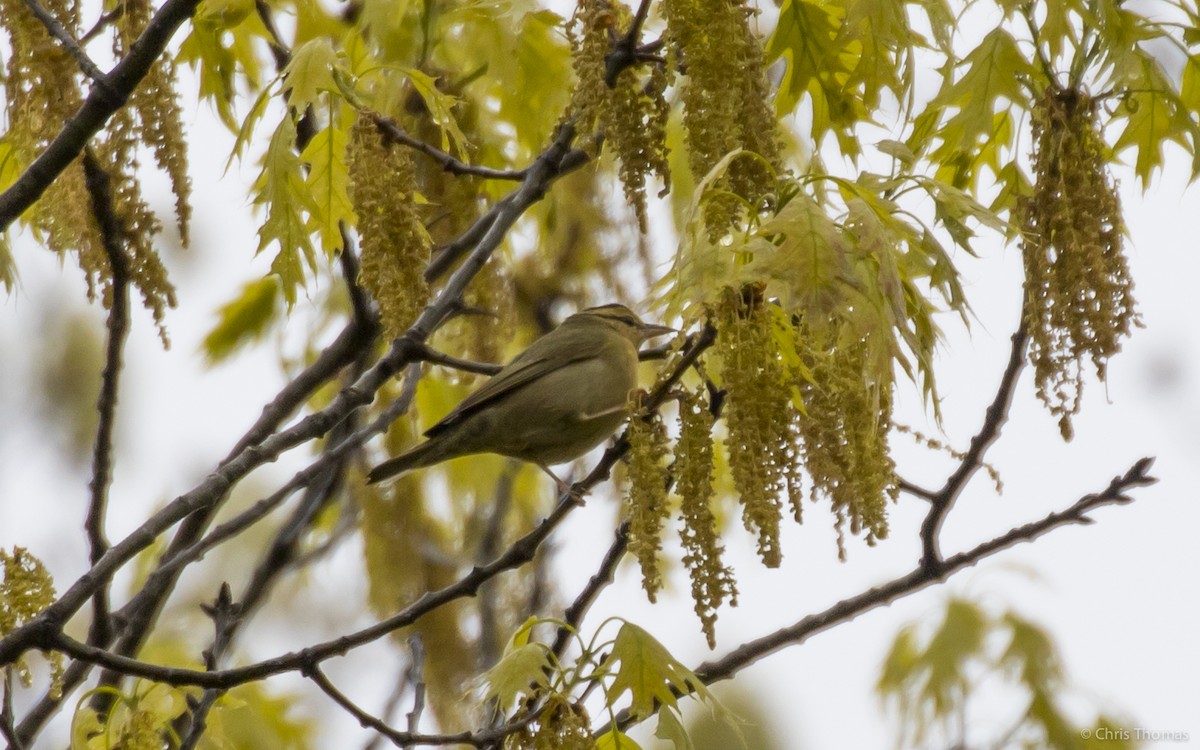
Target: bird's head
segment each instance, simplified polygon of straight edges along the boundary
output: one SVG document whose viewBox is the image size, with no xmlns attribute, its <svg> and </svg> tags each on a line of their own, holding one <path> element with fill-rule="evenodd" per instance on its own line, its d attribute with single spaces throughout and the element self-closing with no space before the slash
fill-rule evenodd
<svg viewBox="0 0 1200 750">
<path fill-rule="evenodd" d="M 590 326 L 602 326 L 615 331 L 637 345 L 650 338 L 670 333 L 676 333 L 675 329 L 642 321 L 634 312 L 624 305 L 614 303 L 585 309 L 568 318 L 563 324 Z"/>
</svg>

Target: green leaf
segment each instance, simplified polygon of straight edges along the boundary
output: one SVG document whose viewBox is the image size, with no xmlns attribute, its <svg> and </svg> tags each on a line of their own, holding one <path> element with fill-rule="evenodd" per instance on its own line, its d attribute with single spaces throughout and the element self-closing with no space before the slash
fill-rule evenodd
<svg viewBox="0 0 1200 750">
<path fill-rule="evenodd" d="M 1126 80 L 1130 88 L 1114 116 L 1114 121 L 1125 120 L 1125 126 L 1120 133 L 1113 148 L 1115 154 L 1131 148 L 1136 149 L 1135 173 L 1145 188 L 1153 174 L 1163 163 L 1163 145 L 1169 141 L 1177 143 L 1193 156 L 1193 177 L 1200 174 L 1200 128 L 1189 113 L 1187 106 L 1156 60 L 1146 55 L 1138 55 L 1138 70 L 1128 73 Z M 1187 75 L 1189 66 L 1185 66 L 1183 74 Z M 1186 81 L 1189 86 L 1194 85 L 1192 81 Z"/>
<path fill-rule="evenodd" d="M 332 124 L 316 133 L 300 155 L 300 159 L 308 163 L 309 169 L 305 184 L 313 199 L 309 228 L 318 232 L 323 246 L 330 257 L 342 247 L 341 222 L 353 225 L 356 221 L 352 204 L 348 194 L 349 176 L 346 154 L 348 136 L 344 128 L 337 124 Z"/>
<path fill-rule="evenodd" d="M 291 60 L 284 71 L 285 91 L 288 95 L 289 105 L 301 113 L 309 106 L 315 104 L 321 92 L 337 91 L 337 85 L 334 79 L 334 71 L 339 65 L 337 55 L 329 38 L 321 36 L 313 39 L 296 48 L 293 52 Z"/>
<path fill-rule="evenodd" d="M 439 90 L 435 79 L 416 69 L 406 67 L 402 69 L 425 104 L 430 116 L 440 129 L 441 137 L 441 150 L 449 152 L 452 146 L 457 155 L 463 156 L 467 155 L 468 140 L 459 127 L 453 113 L 453 109 L 458 102 L 457 98 Z"/>
<path fill-rule="evenodd" d="M 781 113 L 791 112 L 806 95 L 810 98 L 813 112 L 811 130 L 814 141 L 819 143 L 826 134 L 832 131 L 838 134 L 843 152 L 853 156 L 860 152 L 857 141 L 850 136 L 848 126 L 868 117 L 862 102 L 846 85 L 859 61 L 861 44 L 843 44 L 841 37 L 841 17 L 836 6 L 804 0 L 786 0 L 780 11 L 778 24 L 767 44 L 766 53 L 769 62 L 783 57 L 786 61 L 786 69 L 776 97 L 776 110 Z"/>
<path fill-rule="evenodd" d="M 936 165 L 950 170 L 949 174 L 939 176 L 963 188 L 973 180 L 980 164 L 995 165 L 999 163 L 999 149 L 1010 144 L 1013 132 L 1009 127 L 1002 141 L 997 136 L 997 111 L 1008 105 L 1027 107 L 1028 94 L 1022 83 L 1035 77 L 1035 69 L 1022 53 L 1015 40 L 1005 29 L 998 27 L 990 33 L 960 63 L 967 69 L 956 79 L 957 66 L 943 70 L 944 80 L 940 91 L 914 120 L 913 131 L 906 143 L 917 154 L 929 152 L 929 159 Z M 948 117 L 943 118 L 947 111 L 955 112 Z"/>
<path fill-rule="evenodd" d="M 7 231 L 0 231 L 0 283 L 4 286 L 6 291 L 11 292 L 15 285 L 17 280 L 17 271 L 15 263 L 13 259 L 8 239 Z"/>
<path fill-rule="evenodd" d="M 815 320 L 835 315 L 843 310 L 847 291 L 858 287 L 849 259 L 848 239 L 843 230 L 826 212 L 824 207 L 806 193 L 798 194 L 781 209 L 778 214 L 764 222 L 757 233 L 759 241 L 748 246 L 756 255 L 749 268 L 755 275 L 769 283 L 768 293 L 781 298 L 784 309 L 800 312 Z"/>
<path fill-rule="evenodd" d="M 225 359 L 240 347 L 261 338 L 275 321 L 280 311 L 278 303 L 281 290 L 279 278 L 273 274 L 246 284 L 235 298 L 220 307 L 218 311 L 218 322 L 204 339 L 201 348 L 211 364 Z"/>
<path fill-rule="evenodd" d="M 644 630 L 628 622 L 624 622 L 615 639 L 610 653 L 600 667 L 600 672 L 614 672 L 614 678 L 606 688 L 607 705 L 612 708 L 627 690 L 631 695 L 630 711 L 634 718 L 641 719 L 649 717 L 661 706 L 674 707 L 678 705 L 676 694 L 686 695 L 694 692 L 707 697 L 707 688 L 692 671 L 672 657 L 665 647 Z"/>
<path fill-rule="evenodd" d="M 295 150 L 296 129 L 290 115 L 285 115 L 273 135 L 262 160 L 262 170 L 253 187 L 255 205 L 265 207 L 267 214 L 259 230 L 259 252 L 274 243 L 278 243 L 279 250 L 271 265 L 272 272 L 278 275 L 282 283 L 282 290 L 289 307 L 296 302 L 296 289 L 304 284 L 304 266 L 316 271 L 316 254 L 308 227 L 307 214 L 316 210 L 313 199 L 305 184 L 303 165 Z"/>
<path fill-rule="evenodd" d="M 897 635 L 886 657 L 880 677 L 876 684 L 876 690 L 885 695 L 902 693 L 905 685 L 911 678 L 919 663 L 919 654 L 915 629 L 910 626 L 902 629 Z"/>
<path fill-rule="evenodd" d="M 553 666 L 550 652 L 545 644 L 529 641 L 533 626 L 539 622 L 536 618 L 529 618 L 512 636 L 500 660 L 484 674 L 483 678 L 487 685 L 486 695 L 490 698 L 495 698 L 502 708 L 508 709 L 520 695 L 532 695 L 548 686 Z"/>
<path fill-rule="evenodd" d="M 192 66 L 199 74 L 199 96 L 214 107 L 222 121 L 230 131 L 237 132 L 238 128 L 233 106 L 237 96 L 235 81 L 239 73 L 245 77 L 252 91 L 259 87 L 261 68 L 257 50 L 260 40 L 267 36 L 265 28 L 256 16 L 232 24 L 241 11 L 238 4 L 242 0 L 230 0 L 230 4 L 212 8 L 212 18 L 194 23 L 189 34 L 181 44 L 176 59 Z"/>
<path fill-rule="evenodd" d="M 223 30 L 232 28 L 238 25 L 248 17 L 255 9 L 255 0 L 202 0 L 193 16 L 194 23 L 213 29 Z"/>
<path fill-rule="evenodd" d="M 959 599 L 953 599 L 948 603 L 944 620 L 920 658 L 921 666 L 927 671 L 927 680 L 922 692 L 923 696 L 930 701 L 939 715 L 944 715 L 958 705 L 968 684 L 968 662 L 983 655 L 984 637 L 989 623 L 985 615 L 974 603 Z"/>
<path fill-rule="evenodd" d="M 225 167 L 226 174 L 236 158 L 239 161 L 243 156 L 255 133 L 256 127 L 266 112 L 268 103 L 271 101 L 274 88 L 272 84 L 264 87 L 240 125 L 237 129 L 237 135 Z"/>
<path fill-rule="evenodd" d="M 655 737 L 671 742 L 674 750 L 695 750 L 689 734 L 675 711 L 669 709 L 659 710 L 659 720 L 655 732 Z"/>
<path fill-rule="evenodd" d="M 507 710 L 520 695 L 532 695 L 547 687 L 549 683 L 548 670 L 551 664 L 545 644 L 531 643 L 508 650 L 497 664 L 485 673 L 484 678 L 488 686 L 486 694 L 490 698 L 495 698 L 500 705 Z"/>
<path fill-rule="evenodd" d="M 897 160 L 905 167 L 910 167 L 915 162 L 917 157 L 907 145 L 903 142 L 889 139 L 885 139 L 876 143 L 876 148 L 881 152 Z"/>
</svg>

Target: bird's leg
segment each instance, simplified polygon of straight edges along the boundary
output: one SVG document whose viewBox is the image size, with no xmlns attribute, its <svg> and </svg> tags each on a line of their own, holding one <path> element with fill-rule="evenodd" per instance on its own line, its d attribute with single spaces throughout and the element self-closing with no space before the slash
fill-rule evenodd
<svg viewBox="0 0 1200 750">
<path fill-rule="evenodd" d="M 579 505 L 584 505 L 585 501 L 581 493 L 571 484 L 565 481 L 560 478 L 546 466 L 541 464 L 535 464 L 554 481 L 558 497 L 569 496 L 573 501 Z"/>
</svg>

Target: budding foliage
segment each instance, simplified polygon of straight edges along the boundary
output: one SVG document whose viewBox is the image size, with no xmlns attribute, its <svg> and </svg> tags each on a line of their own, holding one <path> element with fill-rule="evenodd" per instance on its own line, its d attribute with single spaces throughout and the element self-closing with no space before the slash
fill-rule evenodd
<svg viewBox="0 0 1200 750">
<path fill-rule="evenodd" d="M 650 65 L 647 72 L 631 65 L 619 73 L 612 86 L 608 86 L 606 57 L 612 49 L 614 40 L 627 34 L 634 20 L 629 8 L 618 0 L 583 0 L 578 4 L 569 33 L 573 50 L 573 66 L 578 82 L 573 102 L 578 130 L 585 133 L 595 131 L 611 146 L 620 163 L 620 175 L 626 199 L 635 210 L 642 232 L 646 231 L 646 209 L 645 186 L 649 176 L 655 173 L 667 186 L 670 180 L 665 132 L 669 108 L 664 95 L 670 79 L 666 66 L 660 63 Z"/>
<path fill-rule="evenodd" d="M 358 220 L 362 260 L 361 281 L 380 305 L 384 325 L 389 338 L 403 334 L 427 301 L 429 292 L 423 274 L 429 258 L 431 240 L 420 218 L 415 201 L 415 176 L 408 151 L 394 144 L 385 144 L 370 115 L 359 115 L 352 129 L 348 151 L 351 197 Z"/>
<path fill-rule="evenodd" d="M 798 336 L 802 356 L 811 376 L 798 382 L 806 412 L 797 419 L 798 433 L 803 444 L 804 466 L 811 478 L 813 499 L 823 496 L 830 498 L 839 533 L 839 554 L 845 557 L 841 534 L 844 523 L 849 521 L 851 533 L 862 534 L 869 545 L 888 534 L 886 507 L 888 499 L 895 500 L 898 492 L 888 439 L 892 423 L 892 383 L 889 377 L 876 381 L 868 364 L 869 348 L 867 341 L 836 340 L 835 335 L 804 327 Z"/>
<path fill-rule="evenodd" d="M 1033 111 L 1035 185 L 1033 195 L 1023 202 L 1023 252 L 1026 275 L 1026 318 L 1031 338 L 1031 353 L 1038 395 L 1055 417 L 1065 440 L 1072 436 L 1071 417 L 1080 410 L 1084 361 L 1090 360 L 1101 380 L 1105 379 L 1108 360 L 1120 350 L 1121 341 L 1137 323 L 1133 287 L 1123 246 L 1124 229 L 1116 186 L 1107 169 L 1107 150 L 1099 125 L 1096 101 L 1078 91 L 1049 89 Z"/>
<path fill-rule="evenodd" d="M 581 704 L 572 702 L 565 696 L 554 694 L 548 700 L 535 722 L 508 736 L 504 744 L 505 750 L 594 750 L 596 745 L 591 736 L 590 718 L 586 710 Z"/>
<path fill-rule="evenodd" d="M 728 599 L 734 607 L 737 602 L 736 583 L 731 569 L 721 563 L 724 547 L 720 543 L 716 520 L 711 507 L 714 497 L 714 455 L 712 437 L 714 417 L 704 396 L 704 389 L 702 385 L 698 390 L 682 392 L 679 401 L 680 433 L 674 449 L 675 487 L 680 498 L 681 540 L 684 552 L 683 563 L 689 573 L 694 607 L 710 648 L 715 647 L 715 624 L 719 607 Z"/>
<path fill-rule="evenodd" d="M 51 576 L 42 563 L 22 547 L 15 547 L 11 553 L 0 549 L 0 571 L 4 575 L 0 580 L 0 638 L 32 620 L 54 601 L 56 594 Z M 60 689 L 63 672 L 63 662 L 61 654 L 54 653 L 50 657 L 53 686 L 52 692 L 57 693 Z M 24 658 L 18 658 L 13 665 L 20 680 L 27 687 L 31 684 L 32 676 Z"/>
<path fill-rule="evenodd" d="M 667 482 L 667 471 L 662 462 L 669 451 L 667 433 L 657 414 L 649 418 L 639 415 L 631 419 L 627 433 L 629 444 L 628 470 L 629 474 L 629 487 L 625 503 L 625 514 L 629 524 L 629 548 L 639 563 L 642 574 L 643 586 L 650 600 L 654 601 L 662 583 L 659 555 L 662 544 L 662 527 L 669 513 Z M 631 413 L 638 414 L 638 410 L 631 408 Z"/>
<path fill-rule="evenodd" d="M 726 288 L 714 307 L 713 315 L 718 331 L 715 353 L 720 359 L 722 383 L 728 394 L 725 414 L 730 470 L 742 507 L 742 519 L 746 529 L 757 535 L 758 553 L 767 567 L 777 567 L 781 561 L 779 530 L 782 513 L 781 494 L 786 492 L 793 463 L 794 433 L 791 382 L 782 362 L 776 342 L 772 312 L 761 298 L 761 287 L 742 290 Z"/>
<path fill-rule="evenodd" d="M 189 235 L 191 181 L 187 173 L 187 157 L 181 108 L 176 95 L 176 74 L 173 56 L 161 54 L 131 95 L 129 113 L 136 121 L 134 126 L 140 143 L 152 150 L 158 167 L 169 177 L 176 202 L 175 206 L 178 229 L 183 245 L 187 247 Z M 149 24 L 154 7 L 148 0 L 123 0 L 114 43 L 114 52 L 119 58 L 125 56 Z"/>
<path fill-rule="evenodd" d="M 730 152 L 741 149 L 758 154 L 765 162 L 752 159 L 739 159 L 729 170 L 725 186 L 742 199 L 755 203 L 773 189 L 773 171 L 780 163 L 775 116 L 768 102 L 769 94 L 761 42 L 750 26 L 749 19 L 754 11 L 740 0 L 664 0 L 663 7 L 668 26 L 668 41 L 680 69 L 686 75 L 682 84 L 682 94 L 689 165 L 697 180 L 707 174 Z M 732 219 L 729 206 L 716 202 L 709 205 L 716 213 Z"/>
<path fill-rule="evenodd" d="M 0 24 L 9 38 L 9 50 L 5 62 L 4 89 L 8 130 L 0 140 L 0 155 L 14 175 L 29 165 L 80 106 L 81 98 L 76 64 L 64 48 L 55 40 L 22 0 L 0 0 Z M 104 253 L 94 221 L 85 208 L 89 203 L 81 159 L 76 159 L 48 188 L 31 212 L 31 224 L 55 253 L 77 251 L 81 268 L 90 275 L 105 267 Z M 80 27 L 80 8 L 70 0 L 50 0 L 42 5 L 69 33 L 78 36 Z"/>
<path fill-rule="evenodd" d="M 166 308 L 175 306 L 175 294 L 153 244 L 161 226 L 144 199 L 136 176 L 138 147 L 150 147 L 160 167 L 169 175 L 176 198 L 180 232 L 186 244 L 190 189 L 180 110 L 173 91 L 174 79 L 170 58 L 161 58 L 131 96 L 130 106 L 119 109 L 88 155 L 79 157 L 50 184 L 28 218 L 34 230 L 55 253 L 75 252 L 93 298 L 98 294 L 110 305 L 113 274 L 97 214 L 112 214 L 117 236 L 108 238 L 127 254 L 130 279 L 158 324 L 163 343 L 167 342 L 163 321 Z M 12 161 L 5 169 L 23 170 L 59 133 L 64 123 L 73 117 L 81 104 L 77 62 L 31 13 L 26 3 L 15 0 L 0 1 L 0 24 L 8 34 L 12 50 L 6 61 L 4 84 L 9 129 L 0 140 L 0 161 Z M 129 2 L 114 25 L 113 51 L 120 58 L 150 20 L 149 3 Z M 80 12 L 76 2 L 53 0 L 42 7 L 70 34 L 80 37 Z M 94 158 L 99 171 L 93 173 L 91 189 L 83 164 L 86 158 Z M 98 188 L 97 176 L 104 177 L 104 188 Z"/>
</svg>

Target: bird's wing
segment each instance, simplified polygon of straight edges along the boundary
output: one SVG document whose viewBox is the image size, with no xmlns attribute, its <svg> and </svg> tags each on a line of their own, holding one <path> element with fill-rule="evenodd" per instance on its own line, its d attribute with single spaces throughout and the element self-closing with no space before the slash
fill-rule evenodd
<svg viewBox="0 0 1200 750">
<path fill-rule="evenodd" d="M 542 377 L 563 367 L 595 358 L 599 354 L 598 350 L 578 352 L 567 360 L 546 356 L 545 352 L 536 351 L 531 347 L 464 400 L 451 412 L 425 432 L 426 437 L 434 437 L 489 405 L 494 403 L 516 390 Z"/>
</svg>

